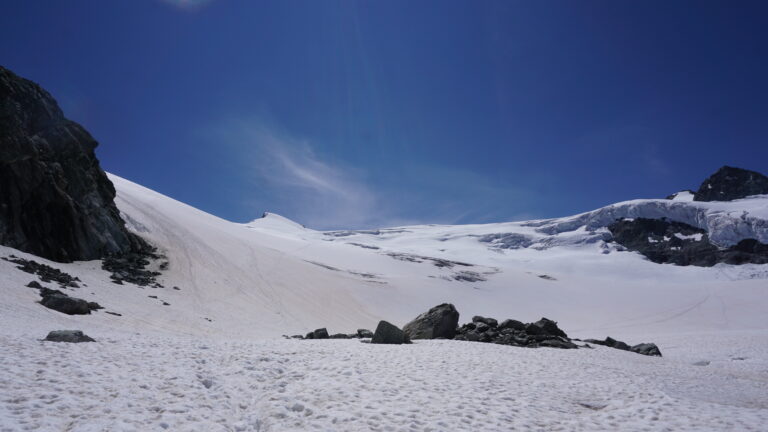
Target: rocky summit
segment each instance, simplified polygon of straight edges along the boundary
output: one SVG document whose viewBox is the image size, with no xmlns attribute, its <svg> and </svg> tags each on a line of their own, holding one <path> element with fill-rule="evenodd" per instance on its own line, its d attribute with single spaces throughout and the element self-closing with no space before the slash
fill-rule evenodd
<svg viewBox="0 0 768 432">
<path fill-rule="evenodd" d="M 704 181 L 694 196 L 694 201 L 729 201 L 747 197 L 747 196 L 768 194 L 768 177 L 757 172 L 739 168 L 724 166 Z"/>
<path fill-rule="evenodd" d="M 115 189 L 100 166 L 94 152 L 98 143 L 82 126 L 65 118 L 55 99 L 37 84 L 16 75 L 7 69 L 0 67 L 0 244 L 59 262 L 97 259 L 108 255 L 128 252 L 142 248 L 143 241 L 128 231 L 114 203 Z"/>
</svg>

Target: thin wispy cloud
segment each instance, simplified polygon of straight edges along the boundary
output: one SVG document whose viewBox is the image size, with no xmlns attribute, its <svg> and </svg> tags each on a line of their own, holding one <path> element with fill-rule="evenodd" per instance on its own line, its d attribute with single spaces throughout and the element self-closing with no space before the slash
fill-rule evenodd
<svg viewBox="0 0 768 432">
<path fill-rule="evenodd" d="M 215 0 L 159 0 L 165 3 L 176 7 L 180 9 L 190 11 L 197 10 L 210 3 Z"/>
<path fill-rule="evenodd" d="M 525 208 L 509 213 L 510 203 L 526 203 L 530 198 L 527 193 L 511 186 L 495 184 L 483 175 L 466 170 L 424 165 L 390 167 L 397 174 L 386 179 L 372 178 L 373 174 L 353 166 L 347 162 L 318 152 L 318 144 L 290 133 L 272 124 L 259 120 L 228 121 L 216 128 L 216 140 L 228 153 L 237 154 L 238 171 L 243 172 L 254 193 L 245 195 L 246 204 L 252 206 L 255 214 L 261 211 L 276 212 L 314 229 L 353 229 L 376 228 L 428 223 L 447 224 L 514 220 Z"/>
<path fill-rule="evenodd" d="M 334 163 L 317 155 L 309 142 L 258 121 L 241 121 L 227 124 L 222 130 L 225 141 L 236 147 L 235 151 L 243 156 L 242 161 L 254 187 L 270 190 L 270 202 L 279 209 L 264 209 L 270 211 L 288 211 L 286 215 L 310 227 L 322 229 L 345 227 L 368 227 L 387 222 L 381 213 L 378 196 L 362 179 L 362 173 L 338 162 Z"/>
</svg>

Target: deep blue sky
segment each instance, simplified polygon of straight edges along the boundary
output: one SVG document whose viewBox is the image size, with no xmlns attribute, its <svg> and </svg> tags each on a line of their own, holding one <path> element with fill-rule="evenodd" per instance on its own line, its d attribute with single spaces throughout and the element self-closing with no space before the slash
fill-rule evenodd
<svg viewBox="0 0 768 432">
<path fill-rule="evenodd" d="M 226 219 L 245 222 L 269 210 L 317 228 L 364 227 L 416 222 L 470 223 L 568 215 L 627 199 L 664 196 L 683 188 L 696 188 L 704 178 L 725 163 L 768 173 L 768 1 L 645 1 L 323 1 L 181 0 L 82 1 L 4 0 L 0 17 L 0 63 L 48 89 L 59 101 L 68 117 L 84 125 L 101 143 L 97 153 L 105 169 Z"/>
</svg>

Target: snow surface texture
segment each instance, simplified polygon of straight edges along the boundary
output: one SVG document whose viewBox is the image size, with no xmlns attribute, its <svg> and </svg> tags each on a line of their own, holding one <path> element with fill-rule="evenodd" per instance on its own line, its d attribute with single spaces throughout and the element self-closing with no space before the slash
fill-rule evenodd
<svg viewBox="0 0 768 432">
<path fill-rule="evenodd" d="M 23 285 L 37 278 L 0 259 L 0 363 L 0 430 L 231 430 L 254 431 L 327 430 L 764 430 L 768 415 L 768 265 L 680 267 L 650 263 L 639 254 L 621 251 L 607 240 L 605 225 L 618 217 L 666 217 L 706 229 L 723 246 L 749 236 L 767 242 L 768 195 L 730 202 L 630 201 L 568 218 L 500 224 L 456 226 L 427 225 L 364 231 L 318 232 L 271 213 L 246 225 L 228 222 L 111 175 L 118 192 L 117 204 L 130 228 L 158 246 L 171 264 L 159 279 L 165 289 L 113 284 L 98 261 L 58 264 L 0 246 L 0 256 L 14 255 L 50 265 L 81 279 L 80 288 L 61 289 L 72 296 L 100 303 L 106 309 L 87 316 L 67 316 L 40 306 L 38 292 Z M 309 341 L 280 340 L 276 337 L 326 327 L 332 333 L 374 328 L 380 318 L 401 325 L 442 301 L 455 304 L 464 323 L 474 315 L 534 321 L 544 316 L 557 320 L 571 337 L 613 337 L 630 343 L 657 342 L 665 357 L 651 358 L 602 347 L 581 350 L 529 349 L 456 341 L 423 341 L 407 346 L 375 346 L 347 340 Z M 82 344 L 39 342 L 52 329 L 81 329 L 98 342 Z"/>
</svg>

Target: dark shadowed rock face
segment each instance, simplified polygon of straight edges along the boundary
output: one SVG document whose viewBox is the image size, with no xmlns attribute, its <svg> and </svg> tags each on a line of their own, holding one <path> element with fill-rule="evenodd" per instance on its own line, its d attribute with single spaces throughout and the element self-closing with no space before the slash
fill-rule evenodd
<svg viewBox="0 0 768 432">
<path fill-rule="evenodd" d="M 440 338 L 451 339 L 455 336 L 459 318 L 459 313 L 452 304 L 442 304 L 432 308 L 428 311 L 421 314 L 412 321 L 404 326 L 403 330 L 410 339 L 433 339 Z"/>
<path fill-rule="evenodd" d="M 724 166 L 711 176 L 704 181 L 694 196 L 694 201 L 728 201 L 742 198 L 753 195 L 768 194 L 768 177 L 756 172 L 738 168 Z"/>
<path fill-rule="evenodd" d="M 768 246 L 754 239 L 744 239 L 737 244 L 725 249 L 719 248 L 710 242 L 706 231 L 683 223 L 661 219 L 656 219 L 635 218 L 635 219 L 621 219 L 608 226 L 615 242 L 625 247 L 629 250 L 639 252 L 655 263 L 670 263 L 678 265 L 712 266 L 718 263 L 724 263 L 737 265 L 749 263 L 760 264 L 768 263 Z"/>
<path fill-rule="evenodd" d="M 123 253 L 140 248 L 142 241 L 127 231 L 114 203 L 115 189 L 99 165 L 94 153 L 97 143 L 86 130 L 76 123 L 66 119 L 54 99 L 37 84 L 17 76 L 0 66 L 0 244 L 60 262 L 96 259 L 112 254 Z"/>
</svg>

